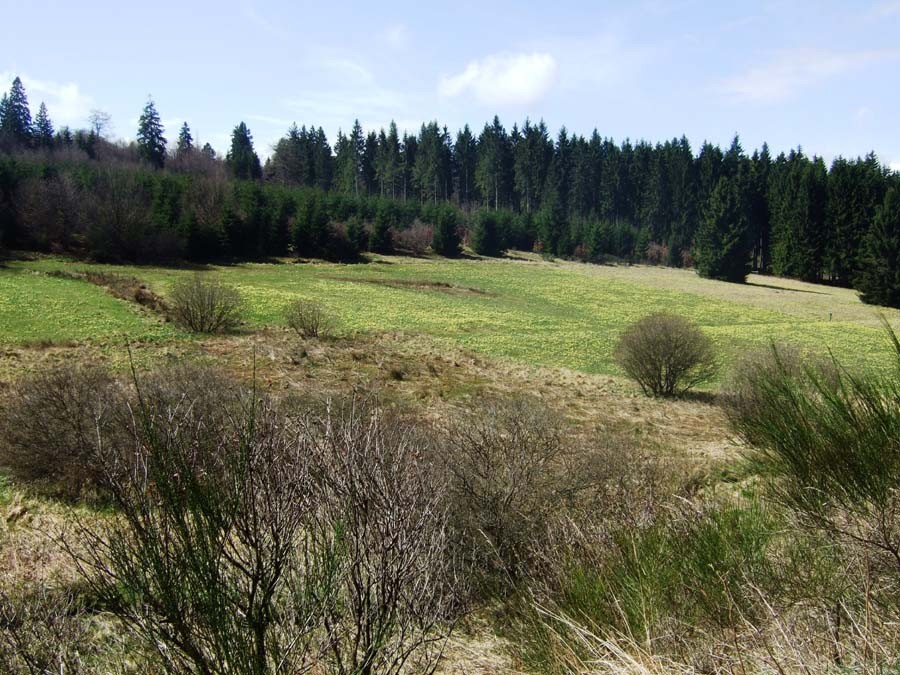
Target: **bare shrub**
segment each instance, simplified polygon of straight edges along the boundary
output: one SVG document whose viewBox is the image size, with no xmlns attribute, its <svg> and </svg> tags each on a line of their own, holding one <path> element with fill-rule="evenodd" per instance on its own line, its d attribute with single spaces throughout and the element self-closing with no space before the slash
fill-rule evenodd
<svg viewBox="0 0 900 675">
<path fill-rule="evenodd" d="M 644 393 L 649 396 L 676 396 L 712 379 L 718 370 L 712 342 L 695 324 L 680 316 L 658 312 L 644 318 L 627 328 L 620 338 L 615 353 L 616 362 L 628 376 L 637 381 Z"/>
<path fill-rule="evenodd" d="M 301 337 L 306 338 L 325 338 L 330 336 L 333 331 L 333 322 L 322 306 L 317 303 L 300 299 L 292 302 L 285 308 L 284 314 L 287 325 Z"/>
<path fill-rule="evenodd" d="M 724 409 L 732 423 L 739 425 L 764 415 L 766 406 L 765 383 L 775 378 L 786 378 L 814 393 L 813 380 L 818 381 L 830 391 L 840 384 L 839 369 L 832 360 L 807 356 L 797 346 L 789 344 L 773 344 L 746 354 L 736 362 L 723 385 L 720 397 Z"/>
<path fill-rule="evenodd" d="M 0 669 L 7 673 L 72 673 L 87 672 L 86 662 L 97 652 L 98 642 L 90 639 L 86 618 L 74 595 L 43 589 L 34 595 L 20 592 L 14 594 L 0 593 Z"/>
<path fill-rule="evenodd" d="M 425 253 L 431 245 L 434 237 L 434 229 L 432 225 L 426 224 L 417 220 L 409 227 L 404 229 L 394 230 L 393 235 L 394 246 L 399 249 L 417 255 L 421 255 Z"/>
<path fill-rule="evenodd" d="M 312 551 L 328 555 L 335 565 L 333 598 L 321 598 L 324 658 L 333 672 L 344 673 L 432 672 L 449 631 L 447 626 L 456 596 L 451 561 L 447 552 L 447 510 L 443 482 L 430 465 L 430 439 L 405 420 L 385 419 L 385 413 L 365 401 L 353 400 L 332 407 L 324 416 L 306 417 L 300 422 L 305 444 L 312 457 L 312 484 L 318 500 L 308 527 Z"/>
<path fill-rule="evenodd" d="M 43 491 L 72 498 L 96 488 L 100 477 L 95 459 L 99 441 L 98 434 L 112 435 L 116 402 L 113 378 L 101 368 L 88 366 L 62 366 L 62 367 L 26 378 L 16 384 L 0 414 L 0 463 L 18 479 L 30 482 Z"/>
<path fill-rule="evenodd" d="M 426 462 L 425 441 L 396 424 L 384 424 L 378 410 L 350 405 L 337 413 L 302 413 L 286 419 L 269 398 L 187 372 L 160 374 L 137 386 L 138 398 L 130 409 L 132 436 L 128 442 L 103 444 L 104 483 L 118 510 L 116 519 L 78 519 L 79 542 L 68 547 L 96 597 L 157 653 L 167 672 L 304 672 L 326 666 L 330 672 L 431 672 L 446 632 L 452 595 L 446 546 L 446 513 L 440 484 Z"/>
<path fill-rule="evenodd" d="M 240 325 L 243 306 L 241 295 L 235 288 L 216 281 L 206 279 L 199 273 L 192 277 L 176 282 L 171 292 L 172 315 L 179 325 L 194 332 L 205 333 L 225 332 L 234 330 Z"/>
<path fill-rule="evenodd" d="M 695 260 L 691 250 L 689 249 L 684 249 L 681 254 L 681 259 L 682 267 L 686 269 L 690 269 L 695 267 Z"/>
<path fill-rule="evenodd" d="M 646 261 L 652 265 L 665 265 L 669 258 L 669 247 L 665 244 L 660 244 L 656 242 L 652 242 L 647 246 Z"/>
<path fill-rule="evenodd" d="M 484 577 L 486 583 L 513 583 L 527 571 L 555 517 L 573 508 L 589 489 L 598 487 L 601 472 L 610 466 L 597 460 L 597 454 L 572 441 L 571 434 L 561 417 L 536 400 L 521 398 L 490 400 L 475 410 L 462 414 L 448 431 L 447 447 L 441 454 L 444 470 L 449 477 L 452 522 L 456 545 Z"/>
</svg>

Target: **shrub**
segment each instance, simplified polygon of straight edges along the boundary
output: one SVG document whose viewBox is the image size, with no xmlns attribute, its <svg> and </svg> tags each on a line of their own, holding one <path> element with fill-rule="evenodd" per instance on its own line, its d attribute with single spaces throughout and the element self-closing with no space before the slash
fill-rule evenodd
<svg viewBox="0 0 900 675">
<path fill-rule="evenodd" d="M 167 672 L 219 672 L 223 663 L 235 672 L 305 671 L 323 667 L 330 672 L 400 672 L 409 665 L 417 672 L 430 672 L 444 635 L 441 621 L 449 616 L 452 593 L 445 540 L 446 516 L 440 483 L 425 461 L 427 443 L 396 424 L 384 424 L 379 410 L 351 404 L 320 415 L 302 412 L 286 418 L 269 399 L 254 392 L 205 388 L 206 401 L 196 406 L 194 392 L 182 395 L 161 380 L 153 387 L 162 395 L 144 394 L 136 406 L 132 442 L 106 447 L 104 480 L 117 508 L 118 519 L 79 519 L 76 529 L 83 539 L 68 551 L 77 558 L 93 593 L 135 634 L 158 652 Z"/>
<path fill-rule="evenodd" d="M 656 242 L 650 242 L 647 247 L 646 254 L 646 262 L 652 265 L 664 265 L 668 263 L 670 255 L 669 254 L 669 247 L 665 244 L 660 244 Z"/>
<path fill-rule="evenodd" d="M 424 254 L 432 243 L 434 235 L 434 230 L 433 226 L 419 222 L 415 222 L 410 227 L 393 233 L 393 240 L 397 248 L 415 255 L 420 255 Z"/>
<path fill-rule="evenodd" d="M 800 371 L 774 351 L 775 366 L 759 372 L 749 380 L 752 404 L 732 408 L 731 421 L 738 434 L 754 447 L 748 455 L 752 466 L 768 480 L 773 497 L 799 515 L 801 522 L 849 544 L 863 544 L 872 558 L 891 569 L 895 579 L 900 573 L 900 446 L 900 344 L 891 330 L 890 334 L 897 354 L 897 369 L 885 377 L 870 373 L 855 375 L 837 366 L 828 370 L 805 365 Z"/>
<path fill-rule="evenodd" d="M 660 396 L 677 396 L 713 378 L 717 370 L 717 366 L 712 343 L 695 324 L 680 316 L 658 312 L 644 318 L 627 328 L 620 338 L 615 354 L 616 361 L 626 374 L 637 381 L 645 395 Z"/>
<path fill-rule="evenodd" d="M 172 288 L 171 301 L 173 318 L 181 326 L 194 332 L 204 333 L 227 332 L 235 329 L 241 324 L 242 300 L 239 292 L 234 288 L 216 281 L 208 280 L 199 274 L 191 278 L 178 281 Z"/>
<path fill-rule="evenodd" d="M 562 419 L 537 401 L 523 397 L 488 401 L 482 407 L 463 413 L 448 431 L 447 446 L 441 456 L 449 482 L 452 520 L 456 545 L 482 576 L 488 587 L 515 582 L 528 570 L 552 520 L 598 484 L 600 471 L 608 470 L 609 464 L 597 460 L 597 455 L 573 442 Z"/>
<path fill-rule="evenodd" d="M 100 477 L 95 455 L 98 449 L 98 435 L 112 436 L 117 395 L 112 377 L 101 368 L 88 366 L 64 366 L 25 379 L 16 384 L 0 415 L 0 463 L 18 479 L 32 483 L 41 491 L 70 498 L 78 497 L 96 487 Z"/>
<path fill-rule="evenodd" d="M 333 324 L 330 317 L 318 303 L 302 300 L 295 300 L 285 308 L 285 318 L 287 325 L 303 338 L 325 338 L 331 335 L 333 328 Z"/>
</svg>

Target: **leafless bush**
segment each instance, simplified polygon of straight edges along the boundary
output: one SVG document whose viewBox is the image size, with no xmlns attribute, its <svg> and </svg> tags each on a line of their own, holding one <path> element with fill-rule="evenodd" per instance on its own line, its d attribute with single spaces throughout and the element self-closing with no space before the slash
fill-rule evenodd
<svg viewBox="0 0 900 675">
<path fill-rule="evenodd" d="M 171 293 L 172 313 L 175 321 L 183 327 L 194 332 L 203 333 L 225 332 L 234 330 L 240 325 L 243 306 L 241 295 L 235 288 L 213 280 L 207 280 L 198 273 L 191 278 L 179 280 L 173 287 Z"/>
<path fill-rule="evenodd" d="M 574 507 L 588 491 L 598 486 L 602 476 L 609 466 L 597 461 L 597 455 L 573 440 L 563 420 L 535 399 L 520 398 L 490 400 L 480 407 L 461 415 L 448 431 L 447 447 L 441 454 L 444 470 L 449 477 L 452 522 L 456 544 L 486 578 L 486 582 L 514 582 L 526 572 L 554 519 Z"/>
<path fill-rule="evenodd" d="M 646 395 L 659 396 L 671 396 L 680 395 L 694 387 L 712 379 L 717 371 L 717 364 L 712 343 L 695 324 L 680 316 L 658 312 L 644 318 L 627 328 L 620 338 L 615 354 L 618 365 L 639 384 Z"/>
<path fill-rule="evenodd" d="M 0 414 L 0 463 L 19 479 L 33 483 L 43 490 L 68 497 L 76 497 L 96 488 L 100 476 L 95 458 L 99 442 L 98 433 L 104 436 L 112 435 L 117 398 L 112 377 L 101 368 L 86 366 L 65 366 L 24 379 L 16 384 Z"/>
<path fill-rule="evenodd" d="M 692 253 L 691 249 L 686 249 L 681 252 L 682 267 L 686 269 L 690 269 L 695 267 L 695 260 Z"/>
<path fill-rule="evenodd" d="M 77 519 L 78 540 L 67 545 L 95 597 L 158 654 L 168 672 L 303 672 L 326 665 L 333 673 L 399 672 L 406 666 L 430 673 L 447 632 L 452 597 L 451 568 L 446 552 L 446 512 L 441 485 L 427 463 L 426 441 L 396 425 L 385 425 L 378 410 L 349 404 L 336 413 L 302 413 L 286 418 L 269 398 L 240 389 L 219 375 L 194 368 L 165 371 L 139 382 L 130 403 L 123 403 L 121 419 L 130 421 L 131 437 L 101 444 L 97 454 L 102 463 L 104 487 L 117 508 L 116 519 Z"/>
<path fill-rule="evenodd" d="M 335 566 L 335 585 L 333 598 L 319 598 L 323 611 L 325 661 L 335 673 L 399 673 L 410 667 L 415 672 L 431 672 L 448 633 L 447 626 L 455 596 L 451 562 L 447 552 L 447 511 L 443 483 L 430 464 L 430 439 L 401 421 L 384 419 L 384 412 L 364 402 L 352 401 L 331 408 L 327 415 L 303 419 L 300 424 L 313 467 L 312 475 L 317 504 L 308 527 L 312 550 L 331 557 Z"/>
<path fill-rule="evenodd" d="M 399 249 L 417 255 L 421 255 L 425 253 L 432 244 L 434 233 L 434 229 L 432 225 L 425 224 L 417 220 L 408 228 L 396 230 L 393 233 L 394 246 Z"/>
<path fill-rule="evenodd" d="M 88 633 L 88 624 L 82 611 L 73 595 L 43 589 L 34 595 L 0 593 L 0 671 L 8 673 L 28 673 L 34 675 L 43 675 L 49 673 L 73 673 L 86 672 L 85 661 L 97 647 L 96 640 L 92 642 Z"/>
<path fill-rule="evenodd" d="M 664 265 L 667 263 L 669 256 L 669 247 L 665 244 L 660 244 L 656 242 L 651 242 L 647 247 L 646 261 L 652 265 Z"/>
<path fill-rule="evenodd" d="M 333 330 L 333 322 L 322 306 L 317 303 L 300 299 L 292 302 L 285 308 L 284 314 L 287 325 L 301 337 L 306 338 L 325 338 L 330 336 Z"/>
<path fill-rule="evenodd" d="M 727 415 L 734 424 L 739 425 L 744 421 L 757 419 L 766 412 L 765 383 L 775 378 L 784 377 L 801 385 L 814 394 L 813 381 L 806 377 L 810 374 L 829 390 L 833 391 L 840 383 L 840 373 L 833 361 L 804 354 L 797 346 L 789 344 L 774 344 L 749 352 L 736 362 L 722 388 L 720 399 Z"/>
</svg>

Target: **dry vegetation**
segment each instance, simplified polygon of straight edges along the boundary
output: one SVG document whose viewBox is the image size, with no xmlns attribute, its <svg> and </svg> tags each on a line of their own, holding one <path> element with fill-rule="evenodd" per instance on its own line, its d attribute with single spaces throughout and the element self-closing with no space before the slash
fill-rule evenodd
<svg viewBox="0 0 900 675">
<path fill-rule="evenodd" d="M 722 389 L 676 398 L 649 398 L 623 378 L 495 360 L 416 333 L 384 332 L 320 339 L 304 328 L 309 306 L 303 304 L 297 329 L 276 328 L 111 349 L 89 344 L 5 348 L 0 354 L 1 452 L 5 480 L 0 486 L 0 667 L 11 672 L 273 672 L 280 664 L 292 672 L 890 672 L 899 646 L 897 495 L 898 386 L 891 372 L 872 377 L 786 345 L 761 350 L 729 369 Z"/>
</svg>

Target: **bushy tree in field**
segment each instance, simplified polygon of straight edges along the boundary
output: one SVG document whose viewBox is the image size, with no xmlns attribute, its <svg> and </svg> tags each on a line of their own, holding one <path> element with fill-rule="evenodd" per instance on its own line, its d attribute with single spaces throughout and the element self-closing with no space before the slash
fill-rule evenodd
<svg viewBox="0 0 900 675">
<path fill-rule="evenodd" d="M 163 168 L 166 156 L 166 139 L 164 135 L 164 129 L 152 98 L 149 98 L 139 119 L 137 136 L 138 152 L 141 159 L 157 168 Z"/>
<path fill-rule="evenodd" d="M 260 178 L 262 174 L 260 160 L 253 147 L 252 136 L 249 129 L 245 123 L 241 122 L 233 131 L 232 136 L 231 147 L 226 157 L 226 162 L 235 178 L 246 180 L 254 180 Z"/>
<path fill-rule="evenodd" d="M 882 205 L 878 210 L 865 240 L 862 271 L 857 282 L 857 287 L 862 293 L 861 299 L 867 303 L 900 308 L 900 186 L 895 186 L 888 190 Z"/>
</svg>

